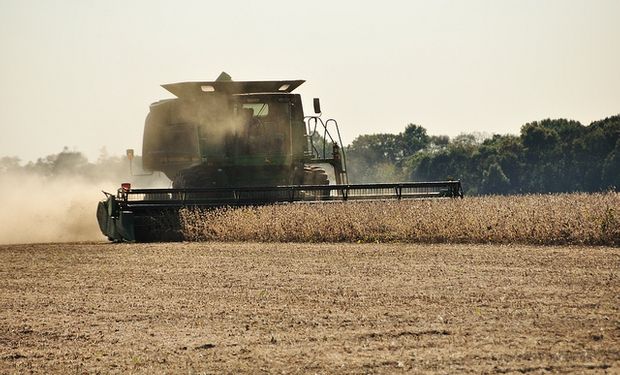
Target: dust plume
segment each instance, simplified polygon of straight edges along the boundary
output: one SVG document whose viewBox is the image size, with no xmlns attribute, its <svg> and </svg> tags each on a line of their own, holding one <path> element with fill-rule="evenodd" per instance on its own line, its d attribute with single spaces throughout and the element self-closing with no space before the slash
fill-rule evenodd
<svg viewBox="0 0 620 375">
<path fill-rule="evenodd" d="M 9 158 L 0 158 L 0 189 L 0 244 L 93 241 L 106 240 L 99 228 L 96 217 L 97 203 L 104 198 L 103 190 L 113 194 L 122 182 L 129 182 L 138 187 L 169 187 L 169 181 L 156 173 L 149 176 L 130 176 L 127 158 L 103 157 L 96 163 L 89 163 L 80 153 L 65 151 L 24 166 L 14 163 L 7 168 Z"/>
<path fill-rule="evenodd" d="M 104 195 L 100 192 L 101 188 L 77 176 L 50 178 L 34 174 L 18 173 L 4 174 L 0 182 L 0 206 L 2 210 L 0 217 L 0 244 L 102 240 L 104 237 L 99 230 L 95 215 L 96 203 Z"/>
</svg>

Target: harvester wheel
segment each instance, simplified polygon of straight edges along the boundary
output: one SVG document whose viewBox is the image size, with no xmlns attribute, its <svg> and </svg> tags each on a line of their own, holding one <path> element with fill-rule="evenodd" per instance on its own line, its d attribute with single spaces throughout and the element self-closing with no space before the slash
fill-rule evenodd
<svg viewBox="0 0 620 375">
<path fill-rule="evenodd" d="M 305 166 L 304 169 L 304 185 L 329 185 L 329 178 L 325 170 L 319 167 L 315 166 Z M 316 190 L 309 192 L 311 197 L 314 197 L 314 199 L 322 200 L 330 195 L 330 190 Z"/>
<path fill-rule="evenodd" d="M 329 185 L 329 178 L 325 170 L 321 169 L 316 171 L 315 172 L 315 184 L 318 185 Z"/>
<path fill-rule="evenodd" d="M 303 185 L 329 185 L 329 179 L 327 174 L 325 170 L 319 167 L 313 166 L 305 166 L 304 169 L 304 180 Z"/>
</svg>

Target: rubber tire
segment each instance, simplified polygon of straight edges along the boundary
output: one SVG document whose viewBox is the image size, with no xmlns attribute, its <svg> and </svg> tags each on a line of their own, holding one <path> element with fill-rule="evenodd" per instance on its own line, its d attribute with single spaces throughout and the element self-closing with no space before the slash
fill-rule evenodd
<svg viewBox="0 0 620 375">
<path fill-rule="evenodd" d="M 329 185 L 329 178 L 325 170 L 319 167 L 315 166 L 304 166 L 304 178 L 303 185 Z"/>
</svg>

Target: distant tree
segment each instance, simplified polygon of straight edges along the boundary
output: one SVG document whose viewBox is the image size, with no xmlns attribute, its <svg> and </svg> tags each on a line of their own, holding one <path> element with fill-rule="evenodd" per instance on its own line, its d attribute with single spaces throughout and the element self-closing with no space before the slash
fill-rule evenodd
<svg viewBox="0 0 620 375">
<path fill-rule="evenodd" d="M 41 176 L 51 176 L 54 162 L 56 158 L 56 155 L 49 155 L 45 157 L 38 158 L 36 162 L 30 162 L 24 166 L 24 172 L 30 173 L 37 174 Z"/>
<path fill-rule="evenodd" d="M 57 176 L 59 175 L 82 174 L 87 169 L 89 165 L 88 160 L 82 153 L 74 151 L 69 151 L 66 146 L 63 151 L 56 156 L 52 163 L 52 174 Z"/>
<path fill-rule="evenodd" d="M 561 189 L 562 183 L 558 172 L 564 169 L 562 158 L 561 136 L 552 128 L 550 119 L 543 122 L 535 122 L 526 124 L 521 129 L 521 138 L 524 149 L 525 164 L 529 166 L 524 170 L 525 174 L 522 181 L 523 185 L 522 188 L 524 192 L 555 192 Z"/>
<path fill-rule="evenodd" d="M 359 136 L 347 147 L 346 151 L 350 180 L 353 182 L 380 182 L 385 174 L 383 170 L 389 167 L 391 171 L 390 175 L 397 179 L 396 166 L 403 153 L 399 136 L 394 134 L 389 134 L 383 133 L 381 134 L 363 135 Z"/>
<path fill-rule="evenodd" d="M 614 150 L 606 157 L 603 164 L 602 173 L 602 184 L 603 188 L 613 188 L 617 191 L 620 191 L 620 138 L 616 143 Z"/>
<path fill-rule="evenodd" d="M 382 134 L 361 135 L 356 138 L 347 149 L 349 155 L 354 155 L 364 160 L 369 163 L 384 162 L 390 162 L 394 163 L 402 157 L 402 151 L 399 137 L 394 134 L 380 133 Z"/>
<path fill-rule="evenodd" d="M 478 139 L 474 134 L 465 133 L 461 133 L 455 137 L 451 140 L 450 145 L 456 147 L 471 147 L 475 146 L 479 144 Z"/>
<path fill-rule="evenodd" d="M 398 181 L 406 179 L 407 174 L 403 172 L 404 161 L 429 146 L 430 138 L 427 134 L 426 129 L 421 126 L 410 123 L 406 127 L 404 131 L 398 134 L 384 133 L 358 136 L 346 149 L 351 181 L 360 182 L 379 182 Z"/>
<path fill-rule="evenodd" d="M 477 146 L 464 142 L 455 143 L 451 142 L 447 148 L 438 152 L 434 152 L 424 151 L 409 160 L 407 164 L 407 171 L 409 175 L 409 179 L 415 181 L 441 180 L 456 179 L 466 182 L 469 189 L 478 189 L 474 184 L 481 179 L 481 173 L 476 156 Z M 473 190 L 467 191 L 471 194 Z"/>
<path fill-rule="evenodd" d="M 10 157 L 6 156 L 1 158 L 0 159 L 0 174 L 15 172 L 19 171 L 21 169 L 20 160 L 18 157 Z"/>
<path fill-rule="evenodd" d="M 582 136 L 586 131 L 586 127 L 577 121 L 565 119 L 548 119 L 540 121 L 540 124 L 545 127 L 551 129 L 555 131 L 565 144 L 570 144 L 573 140 L 578 138 Z"/>
<path fill-rule="evenodd" d="M 482 185 L 481 192 L 487 194 L 506 194 L 510 186 L 510 182 L 509 178 L 505 175 L 501 167 L 498 163 L 492 163 L 489 167 L 483 174 Z"/>
<path fill-rule="evenodd" d="M 491 137 L 484 140 L 478 148 L 478 155 L 480 166 L 484 172 L 488 172 L 491 165 L 496 163 L 507 178 L 510 186 L 504 186 L 502 191 L 493 191 L 493 193 L 499 193 L 506 194 L 519 192 L 521 178 L 523 171 L 523 164 L 521 157 L 524 149 L 519 137 L 512 135 L 500 135 L 496 134 Z M 480 190 L 485 191 L 484 187 Z"/>
<path fill-rule="evenodd" d="M 71 151 L 65 146 L 62 152 L 55 154 L 49 155 L 45 157 L 38 158 L 36 162 L 30 162 L 21 169 L 26 173 L 36 174 L 42 176 L 50 177 L 63 176 L 88 176 L 93 166 L 82 153 L 75 151 Z"/>
<path fill-rule="evenodd" d="M 436 150 L 443 149 L 447 147 L 450 141 L 450 140 L 449 136 L 442 135 L 436 136 L 431 135 L 430 137 L 429 135 L 429 143 L 427 147 L 431 149 L 432 150 Z"/>
<path fill-rule="evenodd" d="M 410 123 L 405 128 L 404 132 L 400 133 L 400 140 L 402 143 L 403 158 L 412 155 L 421 150 L 426 148 L 430 142 L 430 138 L 427 134 L 426 129 L 421 126 Z"/>
<path fill-rule="evenodd" d="M 529 123 L 523 126 L 521 130 L 521 134 L 523 145 L 535 155 L 539 156 L 552 150 L 558 145 L 560 138 L 557 132 L 551 128 L 547 127 L 540 123 L 535 122 L 533 123 Z"/>
</svg>

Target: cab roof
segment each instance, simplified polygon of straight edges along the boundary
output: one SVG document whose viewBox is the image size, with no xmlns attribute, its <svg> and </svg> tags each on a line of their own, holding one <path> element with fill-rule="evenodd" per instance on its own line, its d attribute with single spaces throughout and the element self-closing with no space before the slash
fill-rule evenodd
<svg viewBox="0 0 620 375">
<path fill-rule="evenodd" d="M 228 95 L 264 93 L 290 93 L 306 81 L 304 80 L 283 80 L 279 81 L 215 81 L 193 82 L 183 82 L 167 84 L 161 86 L 179 98 L 188 98 L 208 94 L 214 94 L 218 93 Z"/>
</svg>

